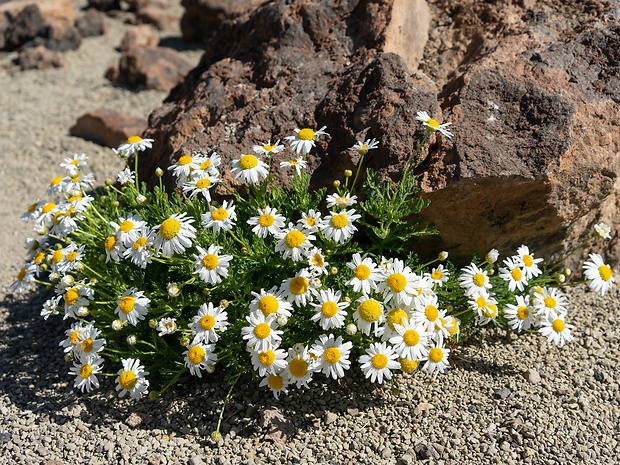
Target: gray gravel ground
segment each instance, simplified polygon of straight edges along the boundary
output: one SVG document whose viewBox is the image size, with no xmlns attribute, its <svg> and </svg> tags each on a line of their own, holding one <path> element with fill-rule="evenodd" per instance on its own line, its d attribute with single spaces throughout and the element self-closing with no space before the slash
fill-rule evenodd
<svg viewBox="0 0 620 465">
<path fill-rule="evenodd" d="M 66 134 L 78 115 L 95 108 L 116 108 L 144 117 L 164 99 L 164 93 L 151 91 L 136 93 L 112 86 L 102 77 L 106 67 L 119 57 L 115 49 L 126 26 L 114 21 L 106 37 L 87 39 L 78 51 L 67 53 L 67 68 L 46 71 L 0 72 L 0 176 L 0 214 L 0 263 L 4 271 L 0 280 L 0 464 L 226 464 L 241 463 L 410 464 L 517 464 L 620 463 L 620 375 L 616 366 L 620 355 L 620 312 L 618 287 L 604 298 L 584 290 L 570 291 L 575 341 L 563 349 L 552 346 L 536 335 L 517 336 L 494 330 L 482 330 L 454 355 L 449 375 L 432 380 L 420 373 L 400 377 L 389 386 L 375 387 L 361 380 L 358 370 L 348 382 L 317 382 L 311 391 L 295 391 L 278 401 L 255 385 L 237 386 L 223 419 L 224 441 L 214 442 L 211 438 L 227 388 L 217 374 L 200 384 L 188 379 L 156 400 L 117 400 L 112 379 L 103 380 L 101 389 L 85 396 L 74 390 L 59 343 L 65 327 L 59 320 L 45 322 L 37 315 L 46 296 L 40 293 L 18 298 L 7 291 L 25 255 L 20 245 L 30 230 L 17 217 L 43 189 L 53 169 L 65 156 L 85 151 L 100 181 L 117 172 L 121 165 L 108 150 Z M 286 444 L 275 443 L 261 420 L 276 408 L 296 432 Z M 199 54 L 190 51 L 188 57 L 196 61 Z"/>
</svg>

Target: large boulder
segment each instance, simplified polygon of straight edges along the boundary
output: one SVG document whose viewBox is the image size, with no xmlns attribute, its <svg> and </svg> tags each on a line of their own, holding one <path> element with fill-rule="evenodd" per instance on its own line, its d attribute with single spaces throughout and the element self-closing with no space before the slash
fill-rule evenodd
<svg viewBox="0 0 620 465">
<path fill-rule="evenodd" d="M 141 157 L 143 173 L 153 173 L 155 166 L 165 166 L 192 150 L 217 149 L 226 164 L 258 142 L 289 135 L 295 127 L 327 127 L 331 137 L 323 138 L 308 159 L 315 185 L 327 185 L 358 160 L 346 149 L 364 137 L 376 137 L 382 145 L 365 162 L 387 178 L 398 179 L 405 162 L 422 138 L 425 130 L 415 121 L 416 111 L 428 110 L 439 122 L 452 122 L 453 140 L 435 135 L 417 157 L 415 170 L 430 204 L 423 217 L 437 224 L 443 242 L 411 244 L 423 252 L 447 248 L 459 260 L 469 260 L 473 252 L 485 253 L 494 246 L 507 255 L 524 242 L 540 255 L 557 258 L 592 232 L 592 225 L 601 219 L 618 229 L 617 201 L 619 162 L 620 87 L 619 70 L 620 30 L 611 4 L 601 0 L 584 2 L 530 1 L 512 2 L 438 1 L 430 8 L 423 0 L 395 0 L 365 1 L 308 0 L 293 2 L 278 0 L 256 6 L 248 0 L 245 11 L 222 20 L 212 33 L 201 62 L 151 116 L 147 136 L 157 140 L 151 158 Z M 607 258 L 615 263 L 619 246 L 615 235 Z M 225 181 L 231 183 L 229 173 L 224 170 Z M 278 154 L 275 167 L 286 154 Z"/>
</svg>

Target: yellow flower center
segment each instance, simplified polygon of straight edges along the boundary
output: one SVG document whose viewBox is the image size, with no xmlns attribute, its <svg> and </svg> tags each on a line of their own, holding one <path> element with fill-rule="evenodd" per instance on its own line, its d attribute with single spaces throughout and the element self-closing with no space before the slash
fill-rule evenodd
<svg viewBox="0 0 620 465">
<path fill-rule="evenodd" d="M 189 349 L 187 356 L 190 362 L 195 365 L 202 363 L 206 355 L 205 351 L 201 346 L 197 345 Z"/>
<path fill-rule="evenodd" d="M 379 353 L 372 356 L 371 362 L 374 368 L 377 369 L 382 369 L 386 367 L 388 363 L 388 358 L 385 354 Z"/>
<path fill-rule="evenodd" d="M 54 264 L 58 264 L 64 257 L 64 255 L 62 251 L 61 250 L 57 250 L 53 253 L 52 257 L 52 261 Z"/>
<path fill-rule="evenodd" d="M 178 162 L 177 162 L 179 166 L 184 166 L 189 164 L 192 163 L 193 159 L 191 156 L 184 155 L 179 158 Z"/>
<path fill-rule="evenodd" d="M 409 321 L 409 317 L 407 313 L 403 309 L 399 308 L 395 308 L 389 312 L 386 319 L 388 325 L 390 329 L 394 330 L 394 324 L 402 324 L 403 319 L 407 322 Z"/>
<path fill-rule="evenodd" d="M 485 275 L 481 273 L 475 273 L 472 279 L 474 284 L 479 287 L 480 287 L 484 286 L 485 280 Z"/>
<path fill-rule="evenodd" d="M 270 349 L 266 350 L 268 351 L 261 352 L 259 353 L 258 358 L 260 363 L 264 366 L 271 366 L 274 362 L 276 360 L 276 356 L 274 352 Z"/>
<path fill-rule="evenodd" d="M 83 340 L 81 345 L 82 351 L 88 353 L 92 351 L 94 347 L 94 342 L 91 338 L 87 338 Z"/>
<path fill-rule="evenodd" d="M 202 266 L 209 270 L 213 270 L 218 266 L 219 260 L 218 256 L 214 254 L 206 254 L 202 260 Z"/>
<path fill-rule="evenodd" d="M 201 178 L 203 179 L 199 179 L 196 183 L 196 187 L 200 189 L 207 188 L 211 186 L 211 180 L 207 178 Z"/>
<path fill-rule="evenodd" d="M 139 237 L 133 244 L 132 246 L 134 250 L 137 250 L 145 246 L 147 242 L 147 238 L 143 237 Z"/>
<path fill-rule="evenodd" d="M 517 310 L 516 315 L 519 320 L 526 320 L 529 316 L 529 312 L 530 314 L 528 307 L 524 306 L 520 306 Z"/>
<path fill-rule="evenodd" d="M 170 240 L 177 236 L 180 230 L 181 226 L 180 221 L 175 218 L 169 218 L 162 223 L 160 227 L 160 234 L 162 238 L 166 240 Z"/>
<path fill-rule="evenodd" d="M 413 360 L 406 358 L 401 358 L 400 361 L 401 370 L 406 373 L 414 372 L 413 371 L 417 368 L 419 364 L 419 360 Z"/>
<path fill-rule="evenodd" d="M 56 204 L 51 202 L 47 203 L 42 207 L 42 213 L 48 213 L 53 210 L 56 206 Z"/>
<path fill-rule="evenodd" d="M 513 279 L 513 280 L 518 282 L 521 281 L 522 277 L 522 273 L 520 269 L 518 268 L 513 268 L 510 273 Z"/>
<path fill-rule="evenodd" d="M 278 375 L 270 375 L 268 378 L 268 385 L 269 385 L 271 389 L 276 390 L 276 391 L 282 389 L 284 385 L 284 382 L 282 376 Z"/>
<path fill-rule="evenodd" d="M 427 125 L 435 131 L 438 129 L 439 129 L 440 125 L 439 122 L 431 118 L 429 118 L 426 122 Z"/>
<path fill-rule="evenodd" d="M 300 378 L 306 375 L 308 370 L 308 363 L 304 359 L 300 358 L 294 358 L 289 364 L 289 371 L 295 378 Z"/>
<path fill-rule="evenodd" d="M 265 144 L 263 147 L 263 149 L 267 152 L 268 152 L 274 149 L 276 147 L 273 145 Z"/>
<path fill-rule="evenodd" d="M 37 253 L 34 258 L 33 261 L 34 264 L 38 265 L 42 262 L 45 257 L 45 253 L 41 251 Z"/>
<path fill-rule="evenodd" d="M 143 140 L 140 136 L 132 136 L 127 139 L 127 143 L 132 144 L 137 143 Z"/>
<path fill-rule="evenodd" d="M 544 303 L 547 308 L 551 308 L 552 309 L 556 307 L 557 306 L 557 302 L 556 299 L 550 296 L 548 296 L 544 298 Z"/>
<path fill-rule="evenodd" d="M 58 185 L 61 181 L 62 183 L 63 177 L 59 176 L 55 177 L 50 181 L 50 186 L 53 186 L 51 187 Z"/>
<path fill-rule="evenodd" d="M 335 347 L 330 347 L 324 350 L 323 356 L 326 361 L 331 364 L 335 364 L 339 361 L 341 357 L 341 353 L 339 349 Z"/>
<path fill-rule="evenodd" d="M 314 266 L 317 267 L 323 267 L 324 265 L 324 261 L 323 257 L 320 253 L 316 253 L 311 257 L 311 261 Z"/>
<path fill-rule="evenodd" d="M 381 316 L 382 312 L 382 308 L 379 302 L 373 299 L 368 299 L 359 304 L 358 308 L 359 314 L 362 319 L 367 322 L 374 322 L 378 320 Z"/>
<path fill-rule="evenodd" d="M 228 213 L 226 209 L 222 208 L 216 208 L 212 213 L 212 219 L 216 221 L 222 221 L 228 217 Z"/>
<path fill-rule="evenodd" d="M 354 272 L 355 277 L 361 281 L 365 280 L 370 276 L 371 272 L 370 268 L 364 264 L 360 264 L 355 267 Z"/>
<path fill-rule="evenodd" d="M 315 134 L 314 130 L 307 128 L 303 128 L 305 129 L 301 129 L 298 133 L 298 139 L 309 141 L 314 140 Z"/>
<path fill-rule="evenodd" d="M 459 325 L 457 320 L 456 319 L 452 319 L 452 323 L 450 327 L 448 329 L 449 334 L 452 336 L 458 334 L 459 330 Z"/>
<path fill-rule="evenodd" d="M 242 156 L 239 161 L 239 165 L 242 170 L 249 170 L 254 168 L 259 165 L 258 164 L 258 159 L 254 155 L 248 154 Z"/>
<path fill-rule="evenodd" d="M 608 282 L 612 277 L 612 272 L 611 268 L 607 265 L 603 264 L 604 265 L 599 266 L 598 270 L 600 276 L 603 281 Z"/>
<path fill-rule="evenodd" d="M 393 273 L 388 277 L 387 282 L 388 285 L 393 292 L 396 293 L 402 292 L 405 288 L 407 283 L 406 277 L 402 274 L 398 273 Z"/>
<path fill-rule="evenodd" d="M 116 244 L 116 240 L 115 236 L 108 236 L 104 242 L 104 246 L 106 250 L 106 251 L 110 252 L 115 248 Z"/>
<path fill-rule="evenodd" d="M 131 231 L 134 227 L 134 223 L 133 222 L 129 220 L 125 220 L 120 226 L 119 228 L 122 232 L 127 233 Z"/>
<path fill-rule="evenodd" d="M 275 217 L 273 215 L 266 213 L 264 213 L 259 217 L 257 221 L 259 225 L 266 228 L 271 226 L 273 225 L 275 221 Z"/>
<path fill-rule="evenodd" d="M 484 316 L 488 318 L 494 318 L 497 314 L 497 305 L 493 304 L 489 304 L 483 311 Z"/>
<path fill-rule="evenodd" d="M 435 322 L 439 315 L 439 312 L 437 308 L 433 305 L 427 305 L 424 311 L 424 313 L 426 317 L 430 322 Z"/>
<path fill-rule="evenodd" d="M 291 159 L 289 162 L 289 164 L 294 166 L 297 165 L 298 165 L 298 163 L 297 159 Z"/>
<path fill-rule="evenodd" d="M 267 296 L 261 297 L 258 302 L 258 307 L 261 311 L 265 317 L 269 315 L 277 312 L 279 305 L 277 298 L 268 294 Z"/>
<path fill-rule="evenodd" d="M 533 259 L 529 254 L 528 256 L 527 254 L 523 256 L 522 259 L 523 262 L 526 267 L 531 267 L 533 264 Z"/>
<path fill-rule="evenodd" d="M 75 345 L 79 343 L 80 341 L 80 336 L 81 330 L 79 329 L 75 329 L 77 330 L 72 331 L 69 337 L 69 342 L 73 345 Z"/>
<path fill-rule="evenodd" d="M 66 260 L 69 262 L 74 262 L 78 254 L 76 251 L 72 251 L 67 255 Z"/>
<path fill-rule="evenodd" d="M 476 300 L 476 304 L 478 307 L 479 308 L 483 308 L 487 306 L 487 302 L 485 298 L 483 296 L 479 296 Z"/>
<path fill-rule="evenodd" d="M 71 306 L 75 305 L 78 301 L 80 294 L 79 289 L 75 288 L 70 288 L 65 293 L 63 298 L 66 304 L 66 305 Z"/>
<path fill-rule="evenodd" d="M 208 331 L 213 329 L 216 323 L 214 316 L 210 315 L 204 315 L 199 321 L 200 326 L 203 330 Z"/>
<path fill-rule="evenodd" d="M 199 167 L 201 171 L 202 170 L 206 170 L 210 167 L 212 163 L 211 160 L 206 160 L 202 162 Z"/>
<path fill-rule="evenodd" d="M 91 365 L 89 364 L 85 364 L 81 366 L 79 374 L 81 378 L 86 379 L 90 377 L 92 373 L 93 370 Z"/>
<path fill-rule="evenodd" d="M 338 229 L 341 229 L 347 226 L 349 222 L 348 218 L 345 214 L 339 213 L 341 214 L 336 215 L 331 218 L 330 222 L 332 226 Z"/>
<path fill-rule="evenodd" d="M 27 269 L 25 268 L 23 268 L 19 273 L 16 278 L 18 281 L 22 281 L 23 280 L 27 273 Z"/>
<path fill-rule="evenodd" d="M 135 306 L 135 299 L 131 296 L 125 296 L 120 299 L 119 306 L 120 309 L 123 313 L 128 314 L 132 312 L 134 310 Z"/>
<path fill-rule="evenodd" d="M 52 219 L 52 223 L 55 225 L 59 225 L 61 222 L 64 215 L 62 212 L 55 212 Z"/>
<path fill-rule="evenodd" d="M 431 278 L 434 280 L 438 281 L 442 279 L 443 275 L 442 271 L 440 270 L 436 270 L 432 273 L 431 274 Z"/>
<path fill-rule="evenodd" d="M 33 211 L 37 208 L 38 204 L 36 203 L 31 204 L 28 208 L 27 211 L 30 213 L 35 212 Z"/>
<path fill-rule="evenodd" d="M 308 226 L 312 227 L 316 225 L 316 218 L 314 217 L 307 217 L 305 221 Z"/>
<path fill-rule="evenodd" d="M 299 248 L 306 240 L 306 236 L 299 230 L 294 229 L 287 233 L 284 239 L 285 244 L 289 248 Z"/>
<path fill-rule="evenodd" d="M 337 315 L 339 309 L 336 303 L 332 301 L 328 301 L 323 303 L 321 307 L 321 314 L 327 318 L 331 318 Z"/>
<path fill-rule="evenodd" d="M 138 379 L 135 373 L 131 370 L 125 370 L 120 374 L 119 379 L 119 383 L 121 387 L 126 390 L 131 390 L 137 385 Z"/>
<path fill-rule="evenodd" d="M 420 337 L 418 332 L 414 330 L 410 329 L 403 334 L 403 339 L 405 343 L 409 346 L 413 346 L 417 345 L 420 341 Z"/>
<path fill-rule="evenodd" d="M 78 195 L 71 196 L 68 200 L 69 203 L 72 203 L 81 201 L 83 198 L 82 196 L 78 194 Z"/>
<path fill-rule="evenodd" d="M 74 183 L 76 183 L 80 180 L 80 176 L 78 175 L 74 175 L 76 176 L 71 177 L 71 181 Z"/>
<path fill-rule="evenodd" d="M 555 332 L 560 333 L 565 330 L 565 323 L 560 319 L 555 319 L 552 323 L 552 327 Z"/>
<path fill-rule="evenodd" d="M 299 276 L 292 279 L 289 288 L 292 293 L 296 295 L 301 295 L 305 293 L 308 289 L 309 285 L 309 281 L 305 278 L 301 276 Z"/>
<path fill-rule="evenodd" d="M 260 323 L 255 326 L 255 327 L 253 331 L 255 336 L 261 340 L 267 338 L 271 333 L 271 328 L 269 324 L 265 323 Z"/>
<path fill-rule="evenodd" d="M 441 362 L 443 359 L 443 352 L 441 348 L 435 347 L 429 351 L 428 359 L 432 361 L 432 362 L 437 363 Z"/>
</svg>

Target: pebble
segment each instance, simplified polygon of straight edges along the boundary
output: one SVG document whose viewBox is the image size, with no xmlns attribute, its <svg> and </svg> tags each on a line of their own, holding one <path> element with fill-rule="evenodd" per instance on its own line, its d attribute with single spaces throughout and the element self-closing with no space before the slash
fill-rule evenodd
<svg viewBox="0 0 620 465">
<path fill-rule="evenodd" d="M 510 396 L 510 394 L 513 392 L 508 388 L 502 388 L 494 393 L 495 397 L 499 399 L 505 399 Z"/>
<path fill-rule="evenodd" d="M 529 383 L 533 384 L 537 384 L 541 382 L 541 377 L 539 371 L 535 369 L 529 369 L 526 374 L 526 378 Z"/>
</svg>

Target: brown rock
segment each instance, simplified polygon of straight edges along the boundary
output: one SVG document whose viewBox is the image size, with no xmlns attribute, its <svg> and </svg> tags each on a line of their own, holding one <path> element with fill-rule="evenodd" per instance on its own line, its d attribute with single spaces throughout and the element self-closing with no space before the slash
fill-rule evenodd
<svg viewBox="0 0 620 465">
<path fill-rule="evenodd" d="M 180 16 L 177 14 L 166 9 L 155 6 L 148 6 L 138 10 L 136 13 L 136 18 L 139 24 L 151 24 L 163 31 L 175 30 L 180 20 Z"/>
<path fill-rule="evenodd" d="M 120 49 L 123 53 L 137 47 L 156 47 L 159 41 L 151 26 L 147 24 L 138 25 L 127 30 L 121 41 Z"/>
<path fill-rule="evenodd" d="M 6 28 L 3 32 L 4 40 L 4 44 L 3 49 L 10 51 L 15 50 L 36 37 L 46 35 L 48 29 L 48 25 L 42 15 L 38 5 L 31 4 L 18 11 L 6 11 L 3 15 L 6 19 Z"/>
<path fill-rule="evenodd" d="M 126 141 L 129 137 L 142 134 L 147 126 L 147 122 L 142 119 L 112 110 L 101 109 L 84 114 L 78 118 L 77 123 L 69 131 L 72 136 L 80 137 L 94 142 L 104 146 L 115 148 L 121 143 Z"/>
<path fill-rule="evenodd" d="M 119 73 L 116 81 L 134 87 L 143 87 L 147 89 L 155 89 L 168 91 L 181 82 L 186 74 L 192 69 L 192 65 L 183 58 L 181 54 L 172 49 L 161 47 L 136 47 L 123 53 L 119 63 Z"/>
<path fill-rule="evenodd" d="M 266 408 L 261 413 L 259 423 L 265 432 L 264 438 L 272 442 L 277 445 L 285 445 L 296 433 L 296 429 L 292 421 L 284 416 L 278 408 Z"/>
<path fill-rule="evenodd" d="M 108 29 L 108 24 L 105 15 L 96 9 L 90 8 L 81 17 L 76 20 L 75 25 L 83 37 L 88 37 L 104 35 Z"/>
<path fill-rule="evenodd" d="M 88 0 L 88 4 L 89 8 L 93 8 L 100 11 L 121 10 L 120 0 Z"/>
<path fill-rule="evenodd" d="M 139 10 L 148 6 L 152 3 L 151 0 L 126 0 L 127 5 L 128 4 L 130 9 L 135 11 Z"/>
<path fill-rule="evenodd" d="M 43 69 L 64 67 L 66 63 L 63 56 L 60 52 L 50 50 L 40 44 L 39 46 L 31 48 L 26 48 L 20 51 L 18 59 L 20 68 L 23 70 L 36 69 Z"/>
</svg>

